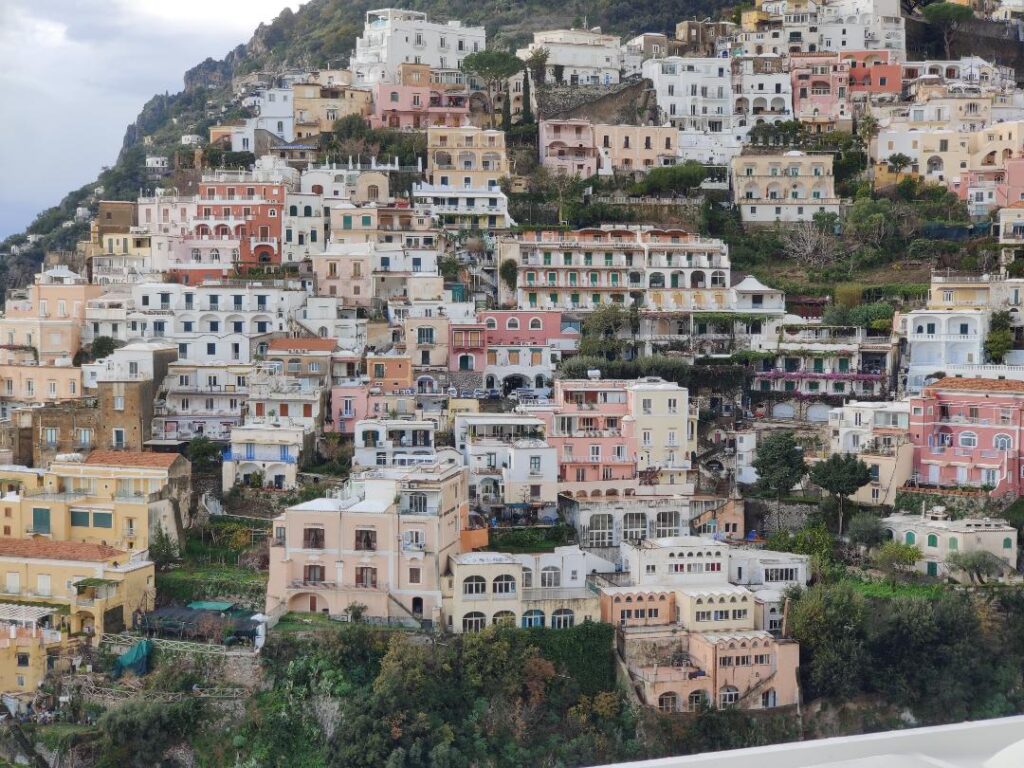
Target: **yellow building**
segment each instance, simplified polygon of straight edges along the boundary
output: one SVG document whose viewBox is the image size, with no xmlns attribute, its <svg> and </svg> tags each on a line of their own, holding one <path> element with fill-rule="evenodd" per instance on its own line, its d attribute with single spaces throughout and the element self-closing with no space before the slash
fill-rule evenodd
<svg viewBox="0 0 1024 768">
<path fill-rule="evenodd" d="M 77 649 L 78 642 L 69 643 L 68 632 L 59 629 L 62 620 L 60 611 L 51 607 L 4 602 L 0 602 L 0 692 L 11 695 L 22 693 L 34 694 L 52 664 L 56 666 L 56 660 L 68 650 Z"/>
<path fill-rule="evenodd" d="M 427 172 L 429 183 L 433 185 L 477 189 L 496 188 L 501 177 L 509 175 L 504 132 L 499 130 L 487 130 L 472 126 L 456 127 L 432 127 L 428 129 L 428 159 Z"/>
<path fill-rule="evenodd" d="M 697 446 L 697 411 L 691 408 L 687 390 L 676 383 L 654 378 L 647 380 L 639 380 L 626 385 L 630 413 L 632 417 L 638 445 L 638 470 L 658 467 L 663 477 L 661 482 L 675 482 L 674 472 L 686 473 L 691 467 L 691 457 Z"/>
<path fill-rule="evenodd" d="M 95 643 L 104 632 L 119 632 L 131 625 L 133 612 L 151 610 L 154 602 L 154 565 L 143 552 L 134 554 L 100 544 L 58 541 L 40 535 L 27 538 L 0 538 L 1 600 L 9 604 L 53 606 L 60 615 L 59 628 L 71 635 L 82 635 Z"/>
<path fill-rule="evenodd" d="M 9 466 L 0 471 L 0 485 L 6 492 L 0 500 L 0 533 L 3 537 L 44 536 L 50 540 L 95 544 L 132 552 L 145 552 L 154 531 L 160 526 L 174 539 L 177 535 L 180 511 L 188 505 L 190 493 L 190 463 L 178 454 L 94 451 L 84 460 L 54 461 L 49 470 Z"/>
<path fill-rule="evenodd" d="M 293 84 L 293 110 L 295 134 L 295 140 L 311 137 L 318 138 L 320 134 L 331 132 L 336 121 L 350 115 L 369 116 L 372 106 L 372 95 L 370 91 L 357 88 L 347 85 L 323 85 L 319 83 L 310 82 Z"/>
</svg>

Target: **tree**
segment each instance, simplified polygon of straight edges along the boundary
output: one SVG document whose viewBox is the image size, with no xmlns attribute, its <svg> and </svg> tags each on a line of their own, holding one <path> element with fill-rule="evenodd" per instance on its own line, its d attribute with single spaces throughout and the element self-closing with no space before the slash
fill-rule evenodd
<svg viewBox="0 0 1024 768">
<path fill-rule="evenodd" d="M 625 341 L 620 338 L 621 331 L 629 327 L 630 321 L 629 314 L 620 304 L 613 303 L 604 305 L 590 313 L 583 321 L 579 349 L 580 355 L 598 357 L 610 360 L 620 359 L 626 347 Z"/>
<path fill-rule="evenodd" d="M 159 524 L 149 544 L 149 557 L 153 562 L 157 570 L 163 570 L 180 558 L 180 552 L 177 542 L 171 538 L 161 523 Z"/>
<path fill-rule="evenodd" d="M 194 469 L 199 470 L 204 470 L 215 464 L 220 455 L 220 451 L 217 447 L 208 437 L 200 435 L 192 439 L 189 443 L 187 451 L 188 457 L 192 464 Z"/>
<path fill-rule="evenodd" d="M 855 455 L 834 452 L 828 459 L 813 466 L 810 471 L 810 479 L 817 485 L 835 496 L 838 502 L 838 535 L 842 537 L 843 529 L 844 502 L 847 498 L 871 480 L 871 473 L 866 464 Z"/>
<path fill-rule="evenodd" d="M 970 577 L 971 583 L 984 584 L 987 578 L 992 578 L 1001 575 L 1007 568 L 1007 564 L 990 552 L 983 550 L 977 550 L 968 552 L 951 552 L 946 559 L 946 563 L 950 570 L 961 571 Z"/>
<path fill-rule="evenodd" d="M 821 268 L 834 263 L 841 254 L 841 242 L 835 235 L 835 221 L 831 219 L 836 215 L 818 212 L 813 221 L 787 225 L 779 231 L 780 240 L 787 256 L 806 266 Z"/>
<path fill-rule="evenodd" d="M 911 166 L 913 162 L 912 158 L 902 153 L 894 153 L 887 158 L 886 162 L 890 171 L 895 173 L 897 185 L 899 183 L 901 171 L 906 168 Z"/>
<path fill-rule="evenodd" d="M 535 84 L 539 86 L 543 86 L 546 80 L 546 71 L 550 53 L 547 48 L 541 47 L 533 49 L 526 60 L 526 67 Z"/>
<path fill-rule="evenodd" d="M 973 12 L 969 6 L 946 2 L 932 4 L 923 8 L 922 12 L 928 23 L 940 28 L 943 40 L 946 60 L 951 57 L 951 45 L 963 23 L 973 18 Z"/>
<path fill-rule="evenodd" d="M 877 118 L 869 114 L 862 117 L 857 121 L 856 130 L 856 134 L 860 139 L 866 151 L 870 150 L 871 143 L 878 134 L 880 129 Z"/>
<path fill-rule="evenodd" d="M 853 544 L 863 546 L 868 549 L 878 546 L 885 540 L 885 533 L 881 521 L 878 516 L 871 512 L 863 511 L 853 515 L 850 521 L 847 533 L 848 537 Z"/>
<path fill-rule="evenodd" d="M 524 73 L 523 80 L 523 89 L 522 94 L 523 104 L 520 119 L 520 124 L 532 124 L 534 120 L 531 101 L 532 96 L 531 91 L 531 78 L 529 73 Z"/>
<path fill-rule="evenodd" d="M 891 580 L 895 580 L 898 575 L 911 569 L 921 557 L 921 551 L 917 546 L 891 540 L 885 542 L 874 556 L 873 560 L 876 567 L 886 573 Z"/>
<path fill-rule="evenodd" d="M 502 280 L 512 291 L 516 290 L 518 273 L 518 263 L 513 259 L 506 259 L 499 265 L 499 275 Z"/>
<path fill-rule="evenodd" d="M 752 464 L 758 473 L 758 483 L 763 489 L 775 494 L 777 498 L 777 515 L 781 507 L 782 497 L 792 489 L 806 474 L 807 468 L 802 451 L 797 444 L 791 431 L 780 431 L 770 435 L 758 445 L 756 458 Z"/>
<path fill-rule="evenodd" d="M 502 100 L 502 130 L 507 133 L 511 131 L 512 124 L 511 109 L 511 94 L 510 89 L 507 89 Z"/>
<path fill-rule="evenodd" d="M 985 352 L 992 362 L 997 364 L 1002 363 L 1005 356 L 1014 346 L 1014 336 L 1012 331 L 1008 330 L 990 330 L 986 338 L 984 345 Z"/>
<path fill-rule="evenodd" d="M 484 81 L 487 92 L 491 128 L 495 126 L 494 103 L 494 97 L 500 83 L 512 76 L 522 69 L 524 63 L 510 52 L 494 49 L 487 49 L 470 54 L 463 59 L 462 64 L 463 71 L 476 76 Z"/>
<path fill-rule="evenodd" d="M 447 282 L 456 282 L 459 278 L 461 268 L 461 264 L 458 258 L 455 254 L 446 254 L 439 259 L 438 264 L 438 269 L 443 278 Z"/>
<path fill-rule="evenodd" d="M 808 687 L 810 696 L 830 696 L 849 698 L 860 692 L 862 685 L 862 677 L 870 659 L 866 647 L 867 606 L 863 597 L 846 581 L 833 585 L 818 584 L 803 593 L 792 608 L 791 617 L 792 637 L 800 642 L 801 672 Z"/>
<path fill-rule="evenodd" d="M 117 347 L 116 341 L 112 338 L 108 336 L 99 336 L 93 339 L 91 346 L 91 353 L 94 360 L 104 359 L 114 352 Z"/>
</svg>

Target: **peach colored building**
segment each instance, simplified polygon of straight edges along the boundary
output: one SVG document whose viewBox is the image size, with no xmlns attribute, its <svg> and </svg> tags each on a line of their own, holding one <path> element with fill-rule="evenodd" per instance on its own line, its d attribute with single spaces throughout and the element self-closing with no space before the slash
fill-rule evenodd
<svg viewBox="0 0 1024 768">
<path fill-rule="evenodd" d="M 62 265 L 37 274 L 32 286 L 9 291 L 0 324 L 0 346 L 34 348 L 40 362 L 71 358 L 80 347 L 81 331 L 85 321 L 85 310 L 87 302 L 102 295 L 105 290 L 102 286 L 90 284 L 87 280 Z"/>
<path fill-rule="evenodd" d="M 372 106 L 372 94 L 369 90 L 356 88 L 346 84 L 329 85 L 313 82 L 292 84 L 293 97 L 294 137 L 296 141 L 305 138 L 319 139 L 320 133 L 330 133 L 336 121 L 349 115 L 365 116 L 370 113 Z"/>
<path fill-rule="evenodd" d="M 842 59 L 839 53 L 832 52 L 792 53 L 790 57 L 794 117 L 808 126 L 810 131 L 820 133 L 846 129 L 850 126 L 852 118 L 849 97 L 851 63 Z"/>
<path fill-rule="evenodd" d="M 597 173 L 599 160 L 595 139 L 594 125 L 589 121 L 584 119 L 554 119 L 539 121 L 539 150 L 541 164 L 553 172 L 587 178 Z"/>
<path fill-rule="evenodd" d="M 398 66 L 398 83 L 376 83 L 374 90 L 373 110 L 369 120 L 371 127 L 410 130 L 422 130 L 434 126 L 457 127 L 463 124 L 469 114 L 469 94 L 463 89 L 451 91 L 432 81 L 431 67 L 425 64 L 403 63 Z"/>
<path fill-rule="evenodd" d="M 379 388 L 383 390 L 412 389 L 412 367 L 409 355 L 392 352 L 390 353 L 368 353 L 366 359 L 366 365 L 370 388 Z"/>
<path fill-rule="evenodd" d="M 373 259 L 369 248 L 356 246 L 337 246 L 331 245 L 325 253 L 314 255 L 312 259 L 317 295 L 324 296 L 335 296 L 343 300 L 345 306 L 360 307 L 370 307 L 374 295 L 372 279 L 373 267 Z"/>
<path fill-rule="evenodd" d="M 656 167 L 676 164 L 678 130 L 671 126 L 644 126 L 596 124 L 594 128 L 594 139 L 598 155 L 598 169 L 605 174 L 613 171 L 626 173 L 639 171 L 644 172 Z"/>
<path fill-rule="evenodd" d="M 395 623 L 432 622 L 434 626 L 442 626 L 441 578 L 450 557 L 462 551 L 464 533 L 469 544 L 486 545 L 486 528 L 482 538 L 471 528 L 467 500 L 467 469 L 453 464 L 381 468 L 353 476 L 343 488 L 331 496 L 293 506 L 274 520 L 266 610 L 274 618 L 289 610 L 342 615 L 356 604 L 365 606 L 365 615 Z"/>
</svg>

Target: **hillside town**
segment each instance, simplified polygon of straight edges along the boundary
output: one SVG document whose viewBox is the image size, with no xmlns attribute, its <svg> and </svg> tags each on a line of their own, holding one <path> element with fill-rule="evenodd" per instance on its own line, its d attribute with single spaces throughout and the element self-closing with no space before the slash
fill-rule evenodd
<svg viewBox="0 0 1024 768">
<path fill-rule="evenodd" d="M 920 61 L 908 53 L 905 14 L 897 0 L 758 1 L 735 20 L 680 20 L 675 30 L 622 38 L 595 28 L 546 29 L 518 50 L 494 49 L 484 27 L 401 9 L 369 10 L 348 62 L 235 75 L 231 100 L 200 132 L 184 124 L 171 151 L 143 138 L 148 187 L 132 200 L 96 195 L 75 214 L 88 233 L 73 249 L 50 252 L 30 284 L 8 290 L 0 320 L 0 586 L 0 693 L 11 712 L 24 717 L 61 709 L 53 680 L 71 691 L 112 650 L 126 671 L 148 650 L 210 643 L 225 652 L 256 656 L 275 635 L 336 622 L 440 637 L 511 627 L 555 633 L 607 624 L 618 681 L 639 708 L 671 716 L 730 709 L 800 714 L 808 665 L 793 615 L 800 594 L 831 578 L 889 590 L 1021 588 L 1019 500 L 1024 491 L 1024 94 L 1014 69 L 976 55 Z M 833 292 L 812 296 L 768 269 L 737 268 L 735 238 L 705 224 L 731 215 L 749 241 L 776 236 L 807 271 L 841 264 L 843 244 L 865 229 L 858 212 L 881 197 L 913 206 L 932 199 L 965 216 L 929 221 L 907 238 L 918 252 L 985 240 L 969 262 L 931 263 L 923 289 L 889 292 L 832 277 Z M 1006 0 L 987 16 L 1023 36 L 1022 9 Z M 585 225 L 564 214 L 570 204 L 594 213 Z M 871 227 L 894 228 L 902 216 L 880 216 Z M 241 544 L 223 545 L 217 530 L 243 536 Z"/>
</svg>

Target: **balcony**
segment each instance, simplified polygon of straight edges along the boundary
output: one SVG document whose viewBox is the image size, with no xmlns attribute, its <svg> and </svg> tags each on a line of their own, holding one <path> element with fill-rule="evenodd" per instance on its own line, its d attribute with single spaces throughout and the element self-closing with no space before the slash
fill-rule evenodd
<svg viewBox="0 0 1024 768">
<path fill-rule="evenodd" d="M 885 378 L 884 372 L 864 368 L 847 371 L 818 371 L 802 369 L 793 370 L 777 369 L 766 371 L 759 371 L 755 372 L 755 378 L 792 380 L 807 379 L 846 380 L 859 381 L 879 381 Z"/>
<path fill-rule="evenodd" d="M 300 579 L 294 579 L 289 581 L 289 589 L 298 590 L 311 590 L 336 589 L 339 585 L 334 581 L 324 581 Z"/>
<path fill-rule="evenodd" d="M 230 450 L 223 452 L 222 457 L 224 461 L 244 462 L 259 462 L 292 464 L 296 463 L 296 457 L 289 455 L 269 454 L 260 453 L 236 452 Z"/>
</svg>

